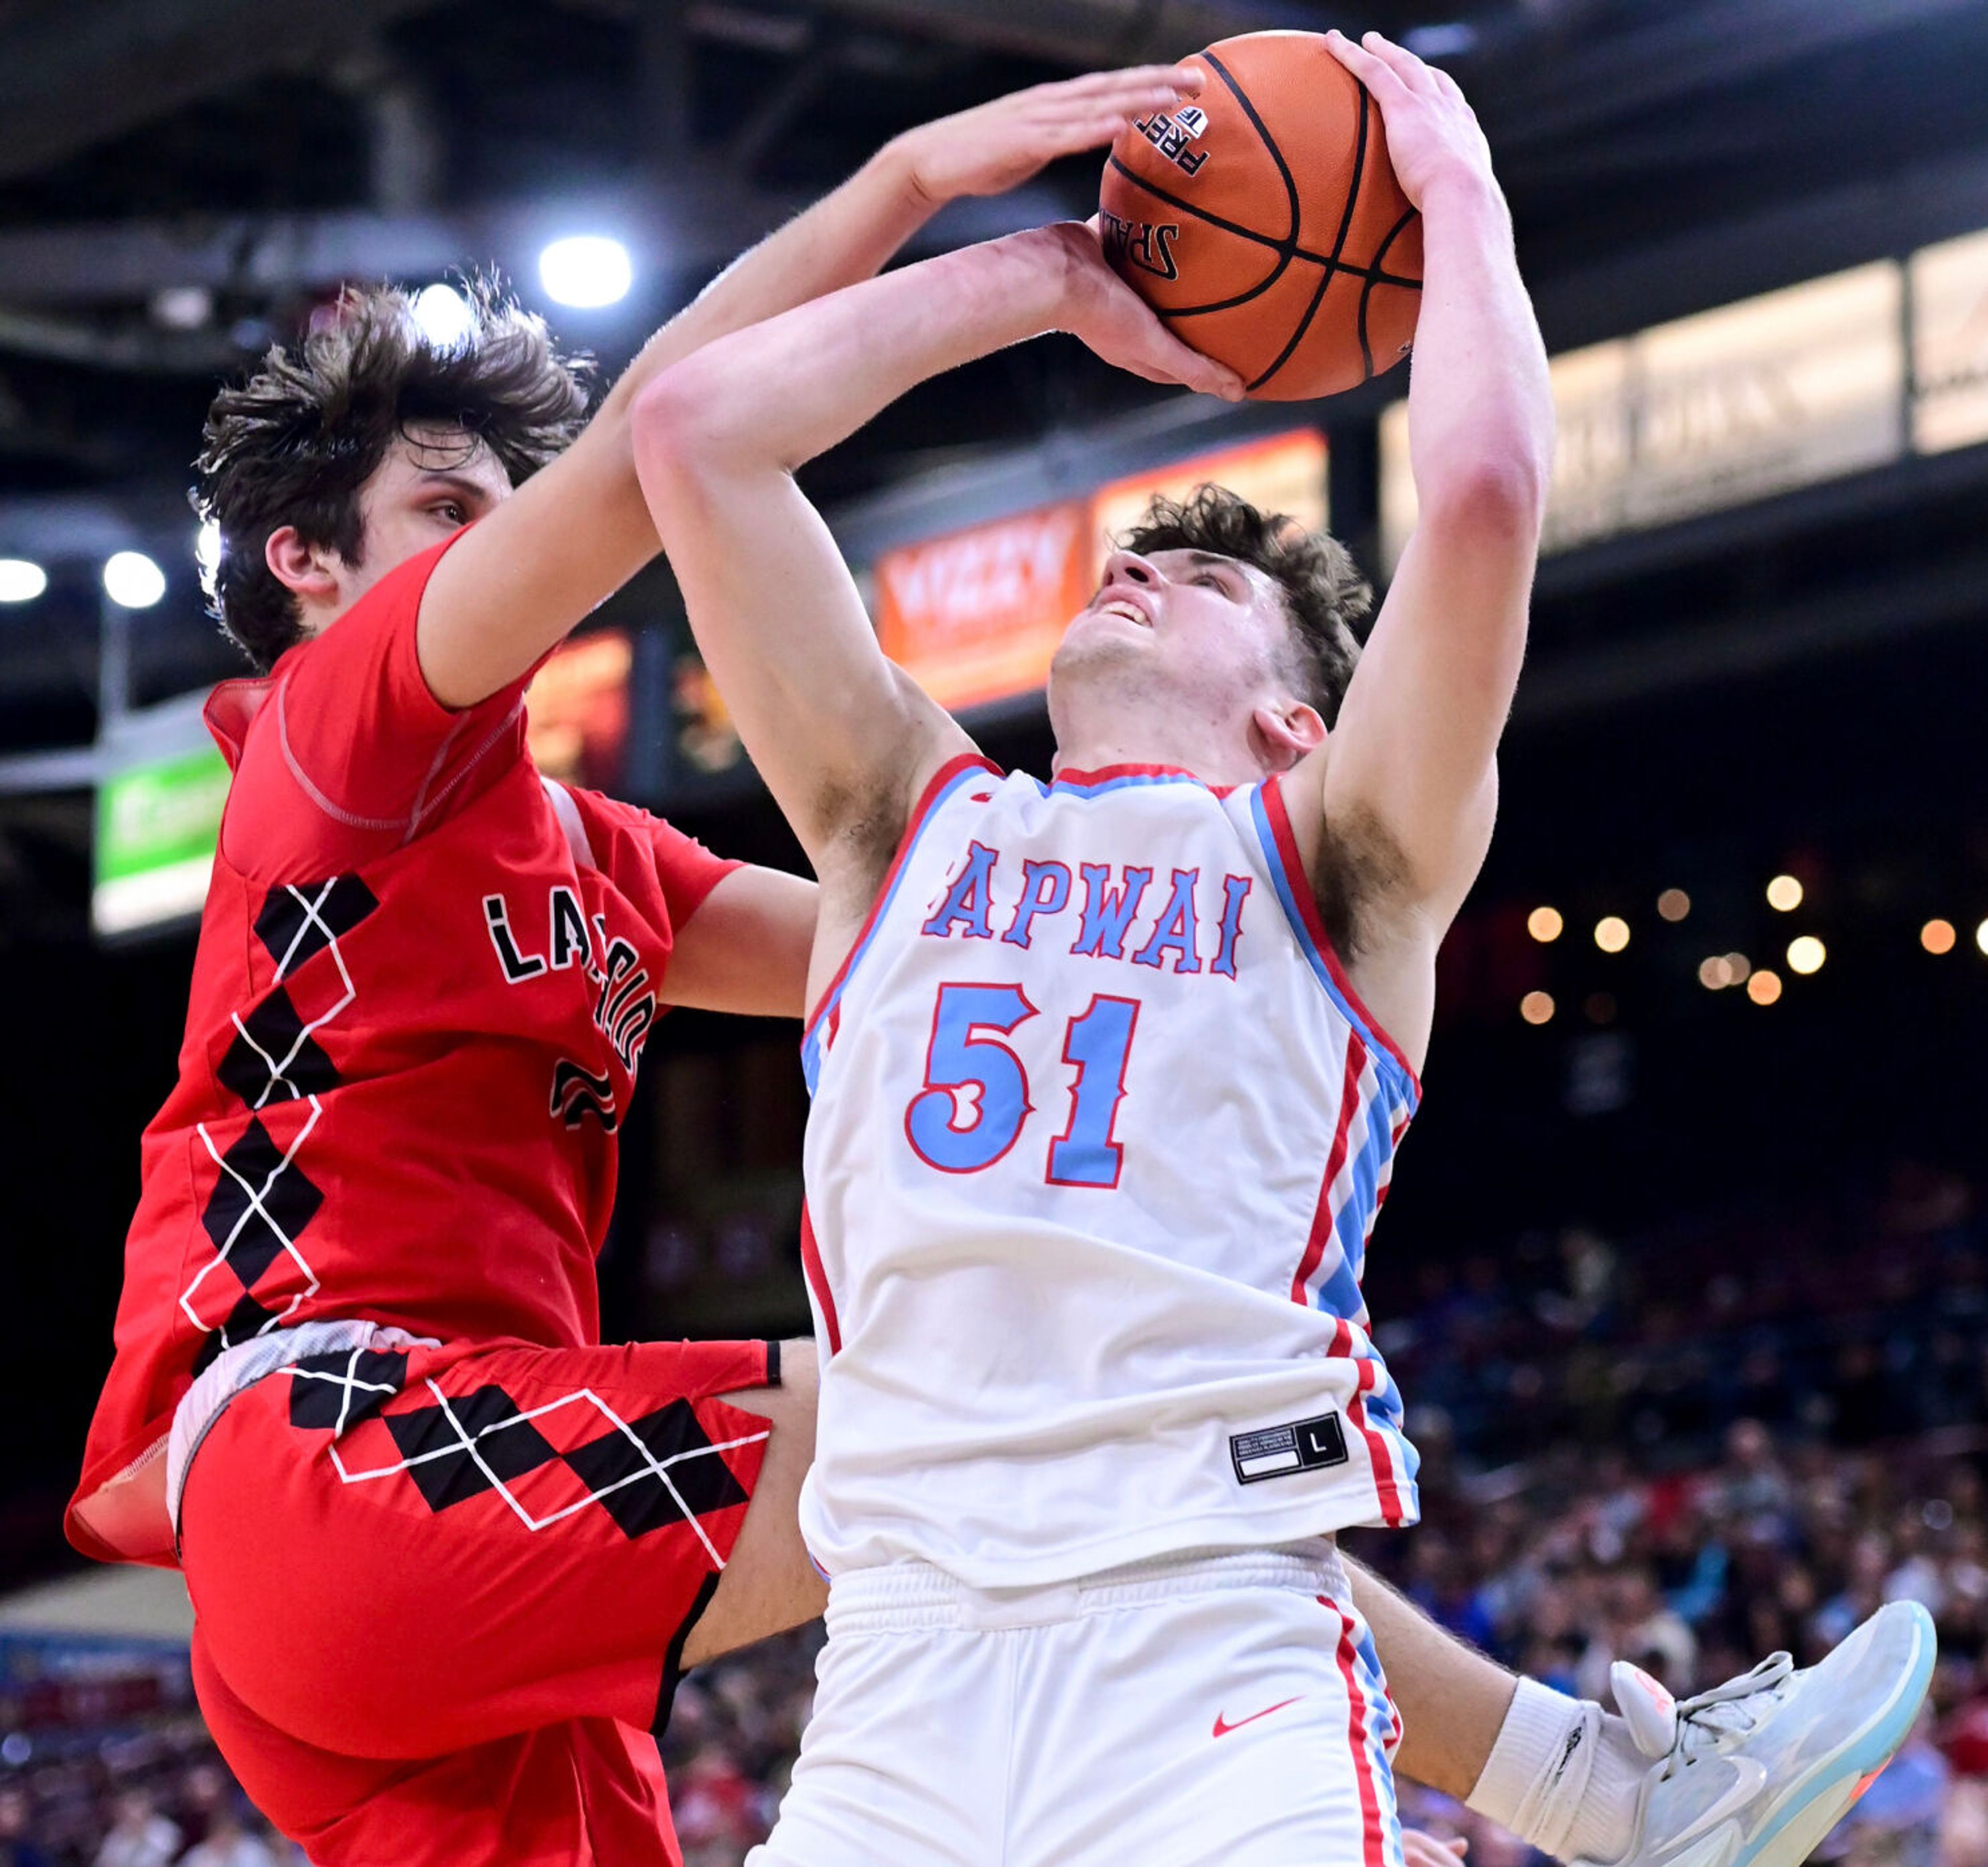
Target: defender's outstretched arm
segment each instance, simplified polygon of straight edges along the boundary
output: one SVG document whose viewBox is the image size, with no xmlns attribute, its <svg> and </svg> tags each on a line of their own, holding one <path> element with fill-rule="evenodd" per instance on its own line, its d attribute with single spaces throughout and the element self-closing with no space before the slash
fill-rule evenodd
<svg viewBox="0 0 1988 1867">
<path fill-rule="evenodd" d="M 573 446 L 473 529 L 438 566 L 424 597 L 417 638 L 422 671 L 436 697 L 451 707 L 472 705 L 515 680 L 656 553 L 659 541 L 635 479 L 629 438 L 629 412 L 644 387 L 671 364 L 715 339 L 874 274 L 946 201 L 1012 189 L 1054 158 L 1108 141 L 1129 114 L 1178 96 L 1171 67 L 1148 66 L 1043 86 L 911 130 L 888 145 L 845 184 L 748 252 L 647 343 Z"/>
<path fill-rule="evenodd" d="M 693 632 L 749 751 L 823 880 L 826 918 L 867 900 L 925 775 L 969 743 L 953 721 L 884 658 L 827 528 L 794 483 L 793 470 L 852 433 L 917 382 L 1051 328 L 1073 331 L 1108 360 L 1155 378 L 1236 393 L 1233 374 L 1179 346 L 1106 266 L 1090 229 L 1073 224 L 1022 234 L 943 256 L 837 292 L 709 346 L 665 372 L 637 400 L 634 445 L 642 484 L 684 594 Z"/>
</svg>

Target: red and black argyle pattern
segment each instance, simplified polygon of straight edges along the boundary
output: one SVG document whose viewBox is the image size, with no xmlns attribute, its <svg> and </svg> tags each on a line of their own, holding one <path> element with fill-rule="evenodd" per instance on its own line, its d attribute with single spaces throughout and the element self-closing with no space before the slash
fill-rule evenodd
<svg viewBox="0 0 1988 1867">
<path fill-rule="evenodd" d="M 196 1373 L 225 1349 L 256 1337 L 286 1318 L 295 1302 L 259 1301 L 257 1289 L 279 1260 L 289 1261 L 323 1202 L 324 1193 L 255 1111 L 323 1096 L 339 1085 L 339 1074 L 314 1034 L 352 1001 L 357 992 L 337 942 L 378 907 L 378 900 L 356 875 L 272 888 L 254 922 L 255 932 L 276 965 L 276 984 L 252 1008 L 237 1019 L 237 1033 L 216 1069 L 217 1079 L 252 1112 L 248 1125 L 218 1156 L 218 1173 L 201 1218 L 225 1273 L 241 1292 L 218 1327 L 210 1329 L 194 1362 Z M 227 1285 L 220 1272 L 187 1298 L 195 1316 L 211 1317 Z M 299 981 L 299 969 L 327 953 L 331 959 Z"/>
<path fill-rule="evenodd" d="M 627 1421 L 589 1389 L 525 1408 L 495 1383 L 448 1393 L 432 1379 L 407 1386 L 406 1355 L 363 1351 L 306 1357 L 290 1372 L 289 1417 L 293 1427 L 333 1430 L 340 1471 L 348 1483 L 396 1481 L 388 1474 L 404 1474 L 430 1510 L 439 1513 L 495 1492 L 526 1527 L 536 1531 L 585 1511 L 601 1511 L 631 1539 L 747 1502 L 749 1497 L 685 1398 Z"/>
</svg>

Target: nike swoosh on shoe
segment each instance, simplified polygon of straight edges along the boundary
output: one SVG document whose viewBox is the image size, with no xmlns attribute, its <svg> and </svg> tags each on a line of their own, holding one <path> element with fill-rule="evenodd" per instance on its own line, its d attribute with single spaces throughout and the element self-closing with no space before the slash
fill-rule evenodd
<svg viewBox="0 0 1988 1867">
<path fill-rule="evenodd" d="M 1756 1758 L 1733 1756 L 1725 1760 L 1736 1772 L 1736 1780 L 1717 1800 L 1673 1838 L 1673 1845 L 1681 1848 L 1730 1818 L 1758 1797 L 1768 1782 L 1768 1772 Z"/>
</svg>

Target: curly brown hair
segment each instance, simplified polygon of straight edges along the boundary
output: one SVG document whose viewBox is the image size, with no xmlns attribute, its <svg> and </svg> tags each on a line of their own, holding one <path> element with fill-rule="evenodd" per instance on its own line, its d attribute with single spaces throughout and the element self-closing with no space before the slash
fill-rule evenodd
<svg viewBox="0 0 1988 1867">
<path fill-rule="evenodd" d="M 476 279 L 464 289 L 470 312 L 465 335 L 453 344 L 437 344 L 423 333 L 407 292 L 387 285 L 346 291 L 325 326 L 265 354 L 256 374 L 216 395 L 208 409 L 191 498 L 197 513 L 218 525 L 221 548 L 205 582 L 211 609 L 224 632 L 265 672 L 302 634 L 295 596 L 267 567 L 264 549 L 275 530 L 292 525 L 306 544 L 330 549 L 357 565 L 364 548 L 359 493 L 397 440 L 420 424 L 459 428 L 489 447 L 515 485 L 557 455 L 576 435 L 587 414 L 591 360 L 561 354 L 539 317 L 526 312 L 492 279 Z"/>
<path fill-rule="evenodd" d="M 1173 549 L 1198 550 L 1231 558 L 1261 569 L 1280 587 L 1292 628 L 1293 653 L 1287 670 L 1300 697 L 1317 709 L 1328 725 L 1334 723 L 1361 649 L 1356 629 L 1371 613 L 1374 593 L 1345 547 L 1327 534 L 1310 532 L 1289 515 L 1264 513 L 1226 488 L 1204 483 L 1184 501 L 1156 496 L 1136 523 L 1117 541 L 1124 548 L 1142 555 Z"/>
</svg>

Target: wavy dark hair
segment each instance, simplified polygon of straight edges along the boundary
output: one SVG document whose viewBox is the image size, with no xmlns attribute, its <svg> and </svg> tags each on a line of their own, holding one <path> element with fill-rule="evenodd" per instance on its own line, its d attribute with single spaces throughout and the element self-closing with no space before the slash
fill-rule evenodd
<svg viewBox="0 0 1988 1867">
<path fill-rule="evenodd" d="M 1361 649 L 1357 630 L 1371 612 L 1374 593 L 1345 547 L 1327 534 L 1311 532 L 1289 515 L 1263 511 L 1221 486 L 1203 484 L 1184 501 L 1157 497 L 1118 542 L 1124 548 L 1144 555 L 1172 549 L 1195 549 L 1234 559 L 1263 571 L 1280 587 L 1292 628 L 1293 651 L 1287 671 L 1300 697 L 1316 709 L 1329 726 L 1335 722 Z"/>
<path fill-rule="evenodd" d="M 431 424 L 460 428 L 489 447 L 515 485 L 552 459 L 576 435 L 587 414 L 592 362 L 559 352 L 540 319 L 524 311 L 492 279 L 476 279 L 465 287 L 471 316 L 459 341 L 438 345 L 422 332 L 406 291 L 386 285 L 347 290 L 323 326 L 291 344 L 272 347 L 247 381 L 220 391 L 208 408 L 191 500 L 198 514 L 218 525 L 221 548 L 205 582 L 211 609 L 224 632 L 265 672 L 303 633 L 296 598 L 267 567 L 264 548 L 275 530 L 292 525 L 305 542 L 359 563 L 364 549 L 359 491 L 410 427 Z"/>
</svg>

